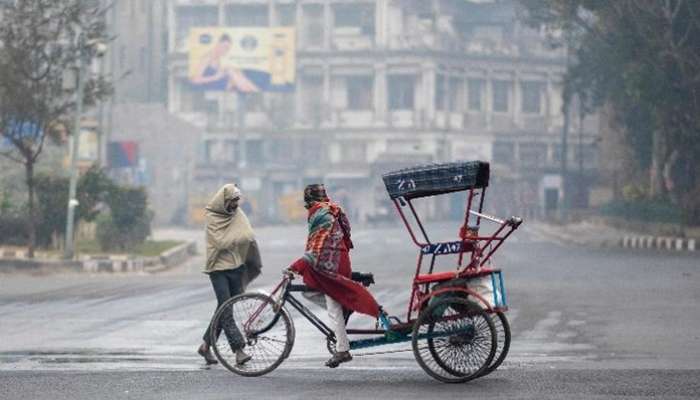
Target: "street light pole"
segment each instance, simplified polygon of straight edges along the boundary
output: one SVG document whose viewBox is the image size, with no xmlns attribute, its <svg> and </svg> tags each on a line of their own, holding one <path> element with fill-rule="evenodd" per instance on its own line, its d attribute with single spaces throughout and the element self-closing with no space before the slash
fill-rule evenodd
<svg viewBox="0 0 700 400">
<path fill-rule="evenodd" d="M 73 137 L 71 153 L 70 176 L 67 216 L 65 236 L 65 241 L 64 258 L 69 259 L 73 258 L 74 254 L 74 230 L 75 208 L 79 205 L 76 198 L 78 174 L 77 166 L 79 146 L 79 139 L 81 127 L 81 119 L 83 108 L 83 96 L 85 60 L 84 61 L 85 39 L 83 33 L 78 31 L 78 57 L 76 69 L 76 110 L 74 118 L 73 131 L 72 135 Z"/>
</svg>

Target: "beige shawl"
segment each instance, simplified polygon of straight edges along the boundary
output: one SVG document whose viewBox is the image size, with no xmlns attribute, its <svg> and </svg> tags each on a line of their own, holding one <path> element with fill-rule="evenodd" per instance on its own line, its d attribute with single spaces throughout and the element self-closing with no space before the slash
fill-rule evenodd
<svg viewBox="0 0 700 400">
<path fill-rule="evenodd" d="M 243 266 L 245 270 L 243 281 L 244 287 L 259 275 L 262 266 L 259 252 L 253 230 L 248 219 L 243 210 L 239 207 L 231 213 L 227 211 L 225 205 L 231 199 L 240 195 L 240 190 L 233 184 L 226 184 L 217 192 L 205 208 L 206 226 L 206 262 L 204 273 L 238 268 Z"/>
</svg>

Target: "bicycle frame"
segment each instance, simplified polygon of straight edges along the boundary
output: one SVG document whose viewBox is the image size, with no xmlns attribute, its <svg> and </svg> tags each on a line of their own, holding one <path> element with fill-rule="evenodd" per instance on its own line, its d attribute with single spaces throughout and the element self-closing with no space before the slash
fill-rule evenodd
<svg viewBox="0 0 700 400">
<path fill-rule="evenodd" d="M 334 340 L 335 336 L 333 330 L 291 293 L 296 292 L 309 292 L 314 291 L 303 285 L 297 285 L 291 284 L 292 277 L 286 274 L 283 279 L 275 288 L 269 296 L 275 300 L 275 305 L 277 313 L 287 302 L 303 316 L 327 338 Z M 347 329 L 347 334 L 375 334 L 382 335 L 387 332 L 383 329 Z M 244 324 L 244 329 L 248 331 L 251 324 L 261 313 L 265 305 L 263 304 L 258 308 Z M 269 324 L 253 333 L 258 334 L 263 333 L 271 328 L 277 321 L 279 317 L 279 312 Z"/>
</svg>

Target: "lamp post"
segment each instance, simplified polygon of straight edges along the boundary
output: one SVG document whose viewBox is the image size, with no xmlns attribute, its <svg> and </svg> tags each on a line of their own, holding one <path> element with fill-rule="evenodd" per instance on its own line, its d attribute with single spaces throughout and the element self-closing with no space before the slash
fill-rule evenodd
<svg viewBox="0 0 700 400">
<path fill-rule="evenodd" d="M 89 59 L 91 58 L 91 54 L 90 50 L 94 50 L 95 54 L 100 58 L 106 50 L 104 43 L 96 40 L 86 40 L 85 35 L 79 27 L 76 33 L 77 37 L 77 46 L 78 56 L 76 61 L 74 82 L 75 82 L 76 109 L 74 119 L 71 148 L 69 194 L 67 208 L 67 216 L 65 236 L 65 241 L 64 258 L 69 259 L 73 258 L 74 254 L 74 230 L 75 210 L 79 203 L 76 197 L 78 176 L 78 166 L 77 168 L 79 145 L 79 140 L 81 129 L 81 119 L 83 111 L 83 104 L 84 78 Z"/>
<path fill-rule="evenodd" d="M 83 78 L 85 66 L 85 38 L 83 33 L 79 30 L 77 33 L 77 41 L 78 55 L 77 64 L 75 68 L 76 108 L 73 127 L 71 153 L 69 193 L 68 199 L 65 238 L 64 258 L 69 259 L 73 258 L 74 254 L 74 228 L 75 208 L 79 205 L 76 198 L 78 174 L 77 167 L 79 144 L 79 140 L 81 120 L 83 105 L 83 95 L 84 83 Z"/>
</svg>

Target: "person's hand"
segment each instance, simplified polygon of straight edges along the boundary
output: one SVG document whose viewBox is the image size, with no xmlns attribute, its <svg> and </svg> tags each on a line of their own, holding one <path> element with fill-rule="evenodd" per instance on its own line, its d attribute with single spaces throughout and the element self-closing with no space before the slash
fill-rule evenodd
<svg viewBox="0 0 700 400">
<path fill-rule="evenodd" d="M 301 275 L 305 269 L 307 265 L 307 264 L 303 257 L 291 264 L 288 268 L 290 270 L 297 274 Z"/>
</svg>

